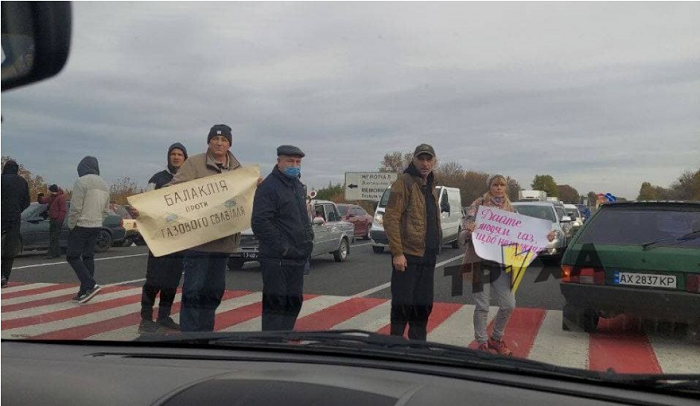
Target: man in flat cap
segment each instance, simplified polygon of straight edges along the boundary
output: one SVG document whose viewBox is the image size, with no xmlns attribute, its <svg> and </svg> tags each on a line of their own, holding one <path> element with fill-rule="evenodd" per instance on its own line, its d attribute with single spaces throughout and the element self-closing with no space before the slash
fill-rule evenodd
<svg viewBox="0 0 700 406">
<path fill-rule="evenodd" d="M 392 267 L 391 290 L 392 294 L 391 313 L 391 335 L 403 336 L 407 325 L 409 326 L 408 337 L 415 340 L 426 340 L 428 320 L 433 306 L 434 272 L 441 239 L 440 212 L 438 204 L 438 195 L 435 185 L 433 171 L 436 161 L 435 151 L 431 145 L 421 144 L 415 149 L 412 162 L 391 188 L 391 192 L 384 216 L 384 226 L 392 256 Z"/>
<path fill-rule="evenodd" d="M 312 252 L 314 237 L 310 219 L 307 211 L 305 187 L 300 181 L 302 159 L 305 155 L 298 147 L 284 144 L 277 149 L 277 164 L 256 191 L 253 207 L 252 228 L 255 235 L 260 241 L 260 261 L 263 279 L 262 331 L 293 330 L 294 326 L 302 305 L 303 282 L 304 268 Z"/>
</svg>

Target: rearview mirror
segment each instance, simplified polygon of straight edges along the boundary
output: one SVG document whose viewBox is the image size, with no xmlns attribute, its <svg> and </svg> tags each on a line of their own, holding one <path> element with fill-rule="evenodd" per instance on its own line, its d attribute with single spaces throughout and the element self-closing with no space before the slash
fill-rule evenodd
<svg viewBox="0 0 700 406">
<path fill-rule="evenodd" d="M 43 80 L 59 73 L 66 63 L 69 54 L 71 33 L 71 6 L 69 2 L 16 2 L 4 1 L 1 3 L 2 59 L 1 72 L 3 92 L 10 89 Z"/>
</svg>

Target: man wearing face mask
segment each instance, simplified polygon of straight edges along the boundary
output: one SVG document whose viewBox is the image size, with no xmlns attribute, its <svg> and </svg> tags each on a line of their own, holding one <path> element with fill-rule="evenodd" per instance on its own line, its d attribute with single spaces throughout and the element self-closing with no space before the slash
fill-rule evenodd
<svg viewBox="0 0 700 406">
<path fill-rule="evenodd" d="M 300 181 L 303 152 L 295 146 L 283 145 L 277 149 L 277 164 L 256 191 L 252 217 L 252 228 L 255 235 L 260 241 L 260 261 L 263 279 L 262 331 L 293 330 L 297 318 L 302 306 L 303 281 L 304 269 L 312 252 L 314 235 L 306 205 L 306 195 L 304 186 Z"/>
<path fill-rule="evenodd" d="M 180 327 L 170 316 L 171 310 L 182 273 L 182 253 L 175 253 L 156 258 L 149 250 L 146 278 L 143 288 L 141 303 L 141 315 L 142 319 L 139 325 L 139 334 L 159 332 L 179 331 Z M 175 143 L 168 148 L 168 162 L 167 169 L 153 175 L 148 182 L 148 191 L 159 189 L 171 181 L 188 157 L 186 148 L 181 143 Z M 157 295 L 160 294 L 157 321 L 153 322 L 153 309 Z"/>
</svg>

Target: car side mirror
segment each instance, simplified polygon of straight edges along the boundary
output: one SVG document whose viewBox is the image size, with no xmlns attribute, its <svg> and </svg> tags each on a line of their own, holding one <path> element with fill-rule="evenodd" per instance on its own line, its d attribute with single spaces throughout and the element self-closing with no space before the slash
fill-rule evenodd
<svg viewBox="0 0 700 406">
<path fill-rule="evenodd" d="M 312 224 L 318 226 L 322 225 L 326 222 L 322 219 L 324 218 L 317 217 L 312 220 Z"/>
<path fill-rule="evenodd" d="M 66 63 L 69 53 L 71 37 L 71 6 L 69 2 L 9 2 L 2 2 L 2 48 L 4 56 L 2 63 L 2 91 L 29 84 L 51 77 L 59 73 Z"/>
<path fill-rule="evenodd" d="M 572 222 L 572 221 L 571 217 L 567 216 L 563 216 L 561 220 L 559 221 L 564 222 Z"/>
</svg>

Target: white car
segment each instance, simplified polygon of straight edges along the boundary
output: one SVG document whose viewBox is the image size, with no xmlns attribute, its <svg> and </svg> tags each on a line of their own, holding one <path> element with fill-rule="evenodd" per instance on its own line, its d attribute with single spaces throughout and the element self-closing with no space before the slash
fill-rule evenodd
<svg viewBox="0 0 700 406">
<path fill-rule="evenodd" d="M 461 224 L 463 217 L 463 209 L 461 199 L 461 189 L 442 186 L 435 186 L 439 191 L 439 205 L 441 213 L 442 244 L 451 244 L 453 248 L 459 248 L 459 242 L 458 238 L 461 231 Z M 383 227 L 383 216 L 389 199 L 391 188 L 385 190 L 375 212 L 375 216 L 370 233 L 374 253 L 382 253 L 388 245 L 388 238 Z"/>
<path fill-rule="evenodd" d="M 583 225 L 584 220 L 578 208 L 573 204 L 564 204 L 565 210 L 567 214 L 572 220 L 572 224 L 574 232 L 581 228 Z"/>
</svg>

